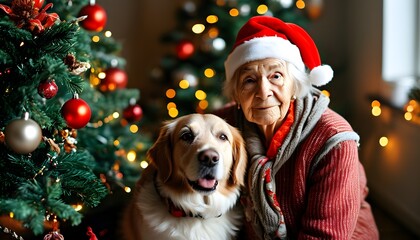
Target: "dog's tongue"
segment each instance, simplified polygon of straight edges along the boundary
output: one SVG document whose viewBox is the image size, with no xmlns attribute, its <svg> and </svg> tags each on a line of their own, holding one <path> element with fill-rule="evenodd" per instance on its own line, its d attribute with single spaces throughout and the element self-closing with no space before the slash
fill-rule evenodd
<svg viewBox="0 0 420 240">
<path fill-rule="evenodd" d="M 216 179 L 209 179 L 202 178 L 198 179 L 198 185 L 199 185 L 204 188 L 212 188 L 214 187 L 216 183 Z"/>
</svg>

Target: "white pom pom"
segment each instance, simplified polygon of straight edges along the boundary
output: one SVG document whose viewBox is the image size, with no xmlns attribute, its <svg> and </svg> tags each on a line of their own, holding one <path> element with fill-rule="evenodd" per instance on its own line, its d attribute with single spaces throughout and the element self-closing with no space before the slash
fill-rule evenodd
<svg viewBox="0 0 420 240">
<path fill-rule="evenodd" d="M 328 65 L 322 65 L 312 69 L 309 75 L 309 77 L 311 84 L 318 87 L 321 86 L 325 85 L 332 80 L 333 76 L 333 72 L 332 68 Z"/>
</svg>

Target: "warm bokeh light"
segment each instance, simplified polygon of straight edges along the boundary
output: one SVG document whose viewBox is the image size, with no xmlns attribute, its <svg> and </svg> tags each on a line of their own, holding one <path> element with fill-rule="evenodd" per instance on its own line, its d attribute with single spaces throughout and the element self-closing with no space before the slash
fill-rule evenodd
<svg viewBox="0 0 420 240">
<path fill-rule="evenodd" d="M 127 154 L 127 160 L 131 162 L 134 162 L 136 159 L 136 152 L 134 150 L 130 150 Z"/>
<path fill-rule="evenodd" d="M 414 110 L 414 106 L 413 105 L 409 105 L 406 107 L 406 111 L 409 112 L 413 112 Z"/>
<path fill-rule="evenodd" d="M 380 107 L 381 105 L 379 101 L 377 100 L 373 100 L 371 104 L 372 108 L 375 107 Z"/>
<path fill-rule="evenodd" d="M 114 145 L 115 146 L 119 146 L 120 145 L 120 141 L 116 139 L 116 141 L 115 139 L 113 143 Z"/>
<path fill-rule="evenodd" d="M 238 9 L 234 8 L 232 8 L 229 12 L 230 16 L 235 17 L 236 17 L 240 14 L 239 13 Z"/>
<path fill-rule="evenodd" d="M 410 121 L 412 120 L 413 116 L 414 115 L 410 112 L 406 112 L 404 115 L 405 120 Z"/>
<path fill-rule="evenodd" d="M 108 30 L 109 31 L 105 31 L 104 35 L 107 37 L 111 37 L 112 36 L 112 32 Z"/>
<path fill-rule="evenodd" d="M 14 213 L 12 212 L 10 212 L 9 215 L 10 218 L 13 218 L 14 217 Z"/>
<path fill-rule="evenodd" d="M 136 149 L 143 150 L 145 146 L 145 144 L 141 142 L 140 142 L 138 142 L 136 146 L 138 148 Z"/>
<path fill-rule="evenodd" d="M 129 129 L 131 133 L 137 133 L 139 129 L 139 128 L 136 124 L 132 124 L 132 126 L 131 124 Z"/>
<path fill-rule="evenodd" d="M 113 83 L 106 85 L 108 86 L 108 90 L 110 91 L 114 91 L 117 87 L 117 85 Z"/>
<path fill-rule="evenodd" d="M 126 187 L 125 185 L 124 190 L 126 193 L 130 193 L 131 192 L 131 188 L 127 186 Z"/>
<path fill-rule="evenodd" d="M 107 117 L 103 120 L 105 121 L 103 122 L 108 123 L 112 121 L 113 119 L 112 115 Z"/>
<path fill-rule="evenodd" d="M 92 41 L 97 43 L 98 42 L 100 41 L 100 37 L 98 36 L 93 36 L 92 39 Z"/>
<path fill-rule="evenodd" d="M 406 121 L 411 121 L 414 123 L 420 124 L 420 108 L 419 104 L 416 100 L 412 99 L 406 104 L 405 109 L 404 117 Z"/>
<path fill-rule="evenodd" d="M 198 107 L 201 109 L 205 110 L 208 106 L 208 101 L 206 100 L 203 100 L 199 101 Z"/>
<path fill-rule="evenodd" d="M 258 6 L 256 12 L 257 10 L 257 13 L 261 15 L 265 14 L 268 10 L 268 9 L 267 5 L 262 4 Z"/>
<path fill-rule="evenodd" d="M 168 89 L 166 92 L 166 97 L 172 99 L 170 98 L 174 98 L 176 95 L 176 91 L 173 89 Z"/>
<path fill-rule="evenodd" d="M 208 32 L 208 36 L 211 38 L 215 38 L 219 36 L 219 30 L 217 28 L 213 27 L 211 28 L 210 28 Z"/>
<path fill-rule="evenodd" d="M 115 162 L 112 167 L 113 170 L 115 171 L 119 171 L 120 167 L 120 163 L 119 162 Z"/>
<path fill-rule="evenodd" d="M 302 0 L 298 0 L 296 3 L 296 7 L 299 9 L 304 9 L 305 7 L 305 2 Z"/>
<path fill-rule="evenodd" d="M 177 107 L 175 103 L 173 102 L 169 102 L 167 105 L 167 110 L 168 110 L 172 108 L 176 108 Z"/>
<path fill-rule="evenodd" d="M 205 30 L 205 26 L 202 24 L 194 24 L 192 28 L 192 31 L 196 34 L 200 34 Z"/>
<path fill-rule="evenodd" d="M 144 160 L 140 162 L 140 167 L 144 168 L 143 169 L 147 168 L 149 164 L 148 163 L 148 162 Z"/>
<path fill-rule="evenodd" d="M 118 112 L 114 112 L 112 115 L 113 118 L 115 119 L 119 118 L 120 114 Z"/>
<path fill-rule="evenodd" d="M 169 116 L 173 118 L 176 118 L 177 117 L 179 113 L 177 109 L 175 108 L 170 108 L 168 111 Z"/>
<path fill-rule="evenodd" d="M 190 85 L 188 81 L 184 79 L 179 82 L 179 87 L 182 89 L 187 89 L 189 86 Z"/>
<path fill-rule="evenodd" d="M 217 6 L 224 6 L 226 4 L 226 0 L 217 0 L 215 1 Z"/>
<path fill-rule="evenodd" d="M 330 97 L 330 92 L 326 90 L 322 90 L 321 93 L 328 97 Z"/>
<path fill-rule="evenodd" d="M 389 142 L 388 138 L 384 136 L 379 139 L 379 144 L 383 147 L 387 146 Z"/>
<path fill-rule="evenodd" d="M 78 204 L 76 205 L 72 205 L 72 207 L 73 207 L 75 211 L 81 211 L 83 207 L 83 205 L 82 204 Z"/>
<path fill-rule="evenodd" d="M 97 77 L 90 77 L 90 84 L 91 82 L 92 86 L 96 86 L 100 84 L 99 83 L 102 81 Z"/>
<path fill-rule="evenodd" d="M 206 99 L 207 95 L 203 90 L 197 90 L 195 93 L 195 97 L 199 100 L 203 100 Z"/>
<path fill-rule="evenodd" d="M 97 75 L 99 79 L 104 79 L 106 77 L 106 73 L 104 72 L 99 72 L 101 73 L 97 73 L 99 74 Z"/>
<path fill-rule="evenodd" d="M 381 108 L 377 106 L 376 106 L 372 108 L 372 112 L 371 110 L 373 116 L 377 116 L 376 117 L 381 115 Z"/>
<path fill-rule="evenodd" d="M 411 105 L 417 105 L 417 101 L 412 99 L 413 100 L 410 100 L 408 104 Z"/>
<path fill-rule="evenodd" d="M 204 74 L 207 78 L 211 78 L 214 77 L 215 73 L 216 72 L 212 69 L 211 68 L 207 68 L 206 70 L 205 68 Z"/>
<path fill-rule="evenodd" d="M 218 21 L 218 17 L 215 15 L 209 15 L 206 19 L 207 22 L 211 24 L 213 24 L 217 22 Z"/>
</svg>

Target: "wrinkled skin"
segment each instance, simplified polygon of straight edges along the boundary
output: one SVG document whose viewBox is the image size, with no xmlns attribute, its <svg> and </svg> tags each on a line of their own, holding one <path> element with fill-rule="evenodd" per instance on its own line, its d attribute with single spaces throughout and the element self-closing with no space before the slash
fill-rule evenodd
<svg viewBox="0 0 420 240">
<path fill-rule="evenodd" d="M 259 127 L 261 131 L 265 136 L 265 139 L 271 139 L 276 130 L 277 130 L 284 120 L 293 98 L 294 94 L 294 85 L 293 80 L 289 77 L 286 66 L 284 61 L 272 58 L 258 60 L 245 64 L 239 70 L 237 82 L 238 93 L 237 100 L 241 107 L 245 117 L 250 122 L 256 123 Z"/>
</svg>

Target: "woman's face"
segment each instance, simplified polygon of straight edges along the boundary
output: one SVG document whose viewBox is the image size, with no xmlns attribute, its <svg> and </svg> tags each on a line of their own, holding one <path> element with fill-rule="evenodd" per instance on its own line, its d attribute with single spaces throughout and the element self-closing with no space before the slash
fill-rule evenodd
<svg viewBox="0 0 420 240">
<path fill-rule="evenodd" d="M 237 87 L 238 87 L 237 96 L 243 112 L 248 121 L 261 125 L 271 125 L 281 122 L 285 117 L 290 105 L 291 99 L 294 93 L 293 82 L 287 73 L 286 63 L 282 60 L 270 58 L 268 59 L 258 60 L 245 64 L 239 68 Z"/>
</svg>

